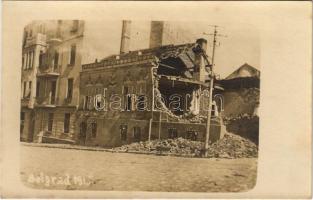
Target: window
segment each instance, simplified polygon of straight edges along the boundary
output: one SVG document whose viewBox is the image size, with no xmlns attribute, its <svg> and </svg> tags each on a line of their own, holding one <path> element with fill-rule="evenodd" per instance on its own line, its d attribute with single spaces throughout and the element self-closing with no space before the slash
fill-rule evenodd
<svg viewBox="0 0 313 200">
<path fill-rule="evenodd" d="M 67 99 L 70 100 L 72 99 L 73 87 L 73 78 L 69 78 L 71 79 L 68 79 L 68 83 L 67 87 L 68 85 L 67 90 Z"/>
<path fill-rule="evenodd" d="M 20 115 L 20 133 L 23 133 L 25 118 L 25 112 L 21 112 Z"/>
<path fill-rule="evenodd" d="M 34 53 L 32 52 L 30 52 L 30 60 L 29 69 L 33 68 L 34 57 Z"/>
<path fill-rule="evenodd" d="M 92 137 L 95 138 L 97 133 L 97 123 L 96 122 L 92 122 L 91 124 L 91 128 L 92 132 L 91 130 L 92 134 Z"/>
<path fill-rule="evenodd" d="M 145 95 L 139 95 L 137 99 L 138 100 L 137 103 L 137 107 L 138 111 L 144 111 L 145 109 Z"/>
<path fill-rule="evenodd" d="M 44 54 L 41 50 L 40 52 L 39 59 L 39 67 L 43 67 L 43 66 L 44 62 L 43 64 L 44 60 Z"/>
<path fill-rule="evenodd" d="M 139 127 L 135 127 L 133 129 L 134 139 L 137 143 L 138 142 L 141 140 L 141 128 Z"/>
<path fill-rule="evenodd" d="M 24 82 L 23 89 L 23 97 L 24 99 L 26 95 L 27 83 L 27 82 Z"/>
<path fill-rule="evenodd" d="M 25 56 L 24 54 L 22 57 L 22 69 L 24 69 Z"/>
<path fill-rule="evenodd" d="M 29 81 L 28 89 L 28 93 L 27 97 L 29 98 L 31 94 L 32 81 Z"/>
<path fill-rule="evenodd" d="M 26 53 L 24 54 L 23 65 L 23 69 L 25 70 L 27 65 L 27 61 L 28 57 Z"/>
<path fill-rule="evenodd" d="M 53 113 L 49 113 L 48 118 L 48 131 L 52 131 L 53 126 L 53 122 L 54 114 Z"/>
<path fill-rule="evenodd" d="M 56 50 L 54 56 L 54 69 L 55 71 L 58 67 L 59 55 L 59 54 Z"/>
<path fill-rule="evenodd" d="M 124 86 L 123 90 L 125 97 L 125 110 L 127 111 L 131 111 L 132 109 L 133 102 L 132 101 L 132 95 L 131 95 L 128 87 L 126 86 Z"/>
<path fill-rule="evenodd" d="M 39 97 L 40 95 L 40 81 L 37 81 L 36 86 L 36 97 Z"/>
<path fill-rule="evenodd" d="M 79 21 L 80 20 L 73 20 L 73 22 L 71 32 L 73 32 L 73 33 L 78 31 Z"/>
<path fill-rule="evenodd" d="M 76 45 L 72 45 L 71 48 L 70 52 L 69 65 L 71 66 L 75 64 L 76 50 Z"/>
<path fill-rule="evenodd" d="M 190 130 L 191 131 L 187 131 L 187 137 L 186 138 L 190 140 L 196 141 L 197 140 L 198 132 Z"/>
<path fill-rule="evenodd" d="M 29 64 L 30 60 L 30 57 L 28 52 L 27 55 L 26 53 L 27 59 L 25 69 L 28 69 Z"/>
<path fill-rule="evenodd" d="M 85 96 L 84 99 L 84 103 L 83 108 L 84 110 L 89 108 L 88 107 L 89 96 Z"/>
<path fill-rule="evenodd" d="M 168 138 L 173 139 L 178 137 L 177 129 L 175 128 L 168 128 Z"/>
<path fill-rule="evenodd" d="M 70 118 L 70 113 L 65 113 L 64 120 L 64 133 L 69 133 Z"/>
<path fill-rule="evenodd" d="M 120 131 L 121 139 L 122 141 L 126 141 L 127 139 L 127 125 L 120 125 Z"/>
</svg>

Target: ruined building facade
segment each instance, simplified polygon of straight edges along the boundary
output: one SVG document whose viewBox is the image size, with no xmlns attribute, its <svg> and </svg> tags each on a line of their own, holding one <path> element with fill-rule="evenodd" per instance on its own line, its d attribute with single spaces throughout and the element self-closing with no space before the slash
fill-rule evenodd
<svg viewBox="0 0 313 200">
<path fill-rule="evenodd" d="M 199 39 L 193 43 L 174 45 L 163 45 L 169 43 L 171 37 L 163 31 L 169 32 L 169 26 L 162 22 L 152 22 L 150 37 L 149 48 L 140 50 L 130 51 L 131 37 L 131 21 L 121 21 L 121 34 L 120 53 L 114 54 L 98 61 L 95 57 L 100 55 L 107 50 L 106 42 L 96 30 L 103 26 L 97 22 L 88 22 L 76 20 L 53 20 L 49 21 L 35 21 L 25 27 L 23 43 L 21 106 L 21 141 L 75 143 L 89 145 L 99 145 L 108 147 L 117 146 L 127 143 L 149 139 L 182 137 L 203 141 L 206 133 L 207 97 L 208 84 L 207 75 L 210 70 L 210 65 L 206 51 L 207 40 Z M 214 111 L 212 112 L 210 141 L 214 141 L 222 137 L 221 105 L 214 104 Z M 214 92 L 219 93 L 222 88 L 216 88 Z M 96 61 L 90 63 L 90 56 Z"/>
<path fill-rule="evenodd" d="M 179 45 L 167 45 L 110 56 L 100 61 L 84 65 L 81 73 L 80 98 L 80 103 L 78 111 L 76 128 L 77 136 L 76 140 L 81 144 L 113 147 L 128 143 L 151 139 L 158 139 L 182 137 L 197 140 L 204 141 L 206 132 L 206 118 L 208 97 L 203 93 L 210 87 L 205 81 L 205 71 L 210 69 L 210 64 L 205 53 L 206 49 L 206 40 L 200 39 L 195 43 Z M 214 142 L 223 136 L 223 126 L 219 112 L 216 108 L 212 114 L 210 140 Z"/>
</svg>

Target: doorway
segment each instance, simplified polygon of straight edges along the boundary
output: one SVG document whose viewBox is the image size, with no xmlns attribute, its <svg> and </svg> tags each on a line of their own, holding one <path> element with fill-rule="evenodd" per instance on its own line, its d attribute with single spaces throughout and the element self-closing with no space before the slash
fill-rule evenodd
<svg viewBox="0 0 313 200">
<path fill-rule="evenodd" d="M 81 122 L 80 126 L 79 139 L 78 137 L 79 141 L 79 144 L 85 145 L 86 139 L 87 123 L 85 122 Z"/>
</svg>

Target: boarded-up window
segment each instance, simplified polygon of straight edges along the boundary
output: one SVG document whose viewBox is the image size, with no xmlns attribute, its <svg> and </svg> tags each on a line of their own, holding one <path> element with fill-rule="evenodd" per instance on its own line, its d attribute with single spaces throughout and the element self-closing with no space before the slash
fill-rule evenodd
<svg viewBox="0 0 313 200">
<path fill-rule="evenodd" d="M 49 113 L 48 118 L 48 131 L 52 131 L 53 126 L 53 122 L 54 114 L 53 113 Z"/>
<path fill-rule="evenodd" d="M 70 119 L 70 113 L 65 113 L 64 120 L 64 133 L 69 133 Z"/>
</svg>

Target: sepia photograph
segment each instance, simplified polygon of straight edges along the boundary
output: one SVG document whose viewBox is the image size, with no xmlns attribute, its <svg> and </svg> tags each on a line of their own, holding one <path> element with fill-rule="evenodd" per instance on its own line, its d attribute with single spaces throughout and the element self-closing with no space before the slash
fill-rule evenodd
<svg viewBox="0 0 313 200">
<path fill-rule="evenodd" d="M 311 3 L 279 2 L 179 2 L 74 2 L 4 2 L 3 9 L 1 95 L 1 197 L 28 198 L 237 198 L 307 198 L 311 196 L 311 157 L 312 153 L 311 114 L 312 21 Z"/>
<path fill-rule="evenodd" d="M 21 178 L 27 186 L 35 188 L 77 190 L 81 189 L 96 190 L 111 190 L 189 192 L 240 192 L 252 189 L 256 182 L 258 149 L 259 125 L 258 109 L 260 92 L 259 47 L 258 32 L 253 27 L 225 28 L 203 22 L 147 21 L 125 21 L 41 20 L 31 22 L 25 26 L 21 43 L 23 50 L 21 68 L 21 87 L 20 139 L 22 147 Z M 232 48 L 235 43 L 240 50 Z M 228 35 L 222 34 L 225 29 Z"/>
</svg>

